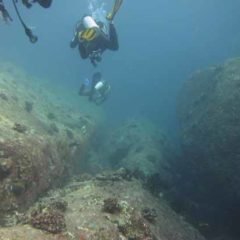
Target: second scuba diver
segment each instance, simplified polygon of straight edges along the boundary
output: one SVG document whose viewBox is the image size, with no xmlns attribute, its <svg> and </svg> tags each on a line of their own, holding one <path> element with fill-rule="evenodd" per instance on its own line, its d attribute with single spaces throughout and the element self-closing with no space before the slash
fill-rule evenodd
<svg viewBox="0 0 240 240">
<path fill-rule="evenodd" d="M 115 51 L 119 49 L 118 39 L 116 30 L 113 23 L 113 20 L 123 1 L 124 0 L 116 0 L 114 7 L 111 13 L 106 17 L 109 22 L 109 26 L 107 26 L 102 22 L 97 22 L 93 17 L 88 15 L 83 17 L 77 25 L 75 29 L 74 36 L 70 44 L 71 49 L 78 46 L 79 52 L 82 59 L 86 59 L 89 58 L 92 64 L 95 66 L 101 61 L 103 52 L 107 49 Z"/>
<path fill-rule="evenodd" d="M 82 83 L 80 87 L 79 94 L 81 96 L 87 96 L 89 100 L 89 101 L 93 102 L 97 105 L 99 105 L 103 103 L 108 97 L 110 93 L 111 89 L 111 88 L 108 82 L 104 81 L 100 72 L 97 72 L 93 74 L 91 82 L 89 79 L 85 79 L 84 83 Z"/>
</svg>

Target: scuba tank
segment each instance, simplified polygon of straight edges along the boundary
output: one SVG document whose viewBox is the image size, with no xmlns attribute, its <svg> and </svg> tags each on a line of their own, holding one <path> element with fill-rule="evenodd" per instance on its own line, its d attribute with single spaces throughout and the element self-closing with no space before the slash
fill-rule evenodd
<svg viewBox="0 0 240 240">
<path fill-rule="evenodd" d="M 87 16 L 85 17 L 84 17 L 82 21 L 83 23 L 84 28 L 86 29 L 95 28 L 99 28 L 99 27 L 95 21 L 91 16 Z"/>
<path fill-rule="evenodd" d="M 99 91 L 104 85 L 103 81 L 99 81 L 94 87 L 96 91 Z"/>
</svg>

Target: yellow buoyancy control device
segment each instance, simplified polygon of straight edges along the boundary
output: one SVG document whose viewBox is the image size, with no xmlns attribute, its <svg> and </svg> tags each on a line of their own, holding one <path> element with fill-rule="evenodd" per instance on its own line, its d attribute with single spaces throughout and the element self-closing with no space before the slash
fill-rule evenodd
<svg viewBox="0 0 240 240">
<path fill-rule="evenodd" d="M 99 27 L 95 21 L 91 16 L 85 16 L 82 21 L 83 22 L 84 30 L 80 32 L 79 31 L 78 37 L 80 41 L 91 41 L 95 39 L 99 34 L 100 33 L 99 28 Z"/>
<path fill-rule="evenodd" d="M 95 39 L 99 34 L 99 29 L 97 28 L 91 28 L 87 29 L 83 31 L 79 32 L 79 36 L 78 36 L 80 41 L 91 41 Z"/>
</svg>

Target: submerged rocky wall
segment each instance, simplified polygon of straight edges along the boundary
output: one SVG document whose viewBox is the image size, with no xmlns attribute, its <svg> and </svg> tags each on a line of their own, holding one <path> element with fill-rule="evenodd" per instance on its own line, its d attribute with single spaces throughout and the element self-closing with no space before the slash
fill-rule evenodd
<svg viewBox="0 0 240 240">
<path fill-rule="evenodd" d="M 205 212 L 214 212 L 217 222 L 227 218 L 237 216 L 240 209 L 237 206 L 240 199 L 240 114 L 240 58 L 229 60 L 223 65 L 214 67 L 195 73 L 184 85 L 179 98 L 178 112 L 182 130 L 182 143 L 185 154 L 182 167 L 183 173 L 188 175 L 188 179 L 192 180 L 188 184 L 192 190 L 193 195 L 196 200 L 203 203 L 202 208 L 205 203 Z M 211 205 L 211 209 L 206 207 Z M 218 219 L 217 215 L 221 215 Z"/>
<path fill-rule="evenodd" d="M 148 120 L 144 119 L 130 119 L 119 126 L 105 132 L 106 135 L 99 134 L 95 139 L 96 141 L 92 143 L 92 150 L 88 158 L 88 169 L 97 172 L 102 171 L 102 168 L 116 169 L 120 168 L 124 168 L 131 172 L 131 174 L 145 182 L 150 190 L 155 194 L 158 194 L 162 191 L 170 189 L 172 187 L 173 181 L 172 165 L 175 160 L 175 154 L 169 140 L 163 132 Z"/>
<path fill-rule="evenodd" d="M 1 63 L 0 68 L 0 174 L 0 214 L 19 209 L 29 206 L 39 195 L 50 188 L 53 184 L 61 182 L 64 178 L 69 176 L 79 164 L 89 139 L 95 128 L 96 120 L 92 116 L 72 107 L 62 101 L 65 98 L 59 94 L 59 98 L 47 89 L 41 86 L 40 82 L 11 64 Z"/>
</svg>

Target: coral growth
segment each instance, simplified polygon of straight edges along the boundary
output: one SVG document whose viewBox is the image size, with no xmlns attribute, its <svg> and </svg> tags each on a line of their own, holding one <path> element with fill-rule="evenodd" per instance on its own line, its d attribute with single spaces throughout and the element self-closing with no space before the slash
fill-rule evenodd
<svg viewBox="0 0 240 240">
<path fill-rule="evenodd" d="M 60 233 L 66 230 L 66 225 L 64 216 L 62 212 L 56 210 L 50 209 L 46 208 L 48 209 L 43 209 L 43 210 L 39 212 L 37 211 L 32 212 L 31 217 L 30 224 L 35 228 L 39 229 L 52 233 Z"/>
<path fill-rule="evenodd" d="M 66 225 L 65 221 L 64 212 L 66 211 L 68 204 L 66 201 L 59 199 L 55 200 L 53 200 L 48 203 L 41 203 L 36 205 L 31 212 L 28 222 L 35 228 L 43 230 L 52 233 L 60 233 L 66 230 Z"/>
<path fill-rule="evenodd" d="M 149 225 L 142 217 L 137 214 L 133 214 L 129 220 L 128 222 L 121 224 L 118 225 L 119 230 L 127 239 L 138 240 L 156 240 L 157 238 L 152 233 Z"/>
<path fill-rule="evenodd" d="M 109 213 L 113 214 L 115 213 L 119 213 L 121 211 L 121 207 L 117 198 L 108 198 L 104 200 L 103 211 Z"/>
<path fill-rule="evenodd" d="M 14 130 L 20 133 L 25 133 L 27 131 L 27 127 L 25 125 L 18 123 L 14 123 L 14 125 L 13 130 Z"/>
<path fill-rule="evenodd" d="M 153 223 L 155 222 L 157 217 L 157 213 L 155 209 L 154 208 L 150 208 L 146 207 L 147 208 L 142 209 L 142 216 L 147 220 L 152 223 Z"/>
</svg>

